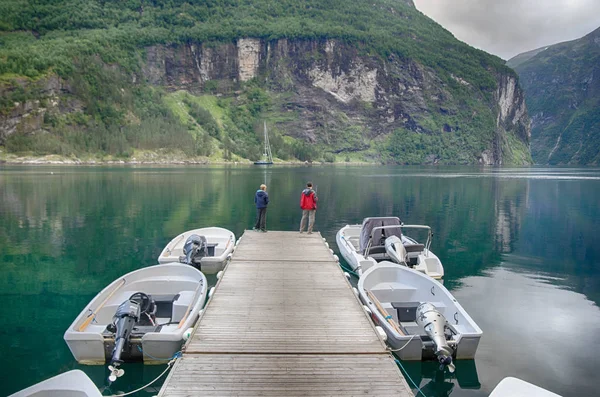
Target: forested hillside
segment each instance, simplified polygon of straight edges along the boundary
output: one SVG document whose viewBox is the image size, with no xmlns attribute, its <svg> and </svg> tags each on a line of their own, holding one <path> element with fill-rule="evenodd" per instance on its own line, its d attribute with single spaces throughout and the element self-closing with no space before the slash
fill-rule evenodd
<svg viewBox="0 0 600 397">
<path fill-rule="evenodd" d="M 127 159 L 147 151 L 222 159 L 255 159 L 260 156 L 262 120 L 268 123 L 275 157 L 282 159 L 340 161 L 352 160 L 407 163 L 528 163 L 528 119 L 515 75 L 501 60 L 458 41 L 451 34 L 416 10 L 410 1 L 375 0 L 350 2 L 339 0 L 276 1 L 266 0 L 151 1 L 137 0 L 4 0 L 0 5 L 0 143 L 9 153 L 60 154 L 64 156 L 108 156 Z"/>
<path fill-rule="evenodd" d="M 524 62 L 516 64 L 515 68 L 526 91 L 527 104 L 532 117 L 532 139 L 531 144 L 532 156 L 536 163 L 547 164 L 600 164 L 600 28 L 580 39 L 547 47 Z"/>
</svg>

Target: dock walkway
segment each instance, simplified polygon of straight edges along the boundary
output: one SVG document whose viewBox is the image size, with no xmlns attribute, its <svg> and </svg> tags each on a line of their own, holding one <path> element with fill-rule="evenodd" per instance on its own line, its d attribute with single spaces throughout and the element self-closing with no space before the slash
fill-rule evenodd
<svg viewBox="0 0 600 397">
<path fill-rule="evenodd" d="M 408 397 L 413 395 L 405 380 L 352 291 L 341 270 L 319 233 L 310 235 L 293 232 L 275 232 L 261 233 L 245 231 L 226 270 L 186 346 L 184 356 L 175 363 L 158 397 L 209 396 L 351 396 L 360 395 Z"/>
</svg>

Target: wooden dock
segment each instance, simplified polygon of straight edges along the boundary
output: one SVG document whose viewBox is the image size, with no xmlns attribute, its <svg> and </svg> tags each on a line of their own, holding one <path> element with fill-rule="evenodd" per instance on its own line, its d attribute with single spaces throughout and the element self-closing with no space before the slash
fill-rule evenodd
<svg viewBox="0 0 600 397">
<path fill-rule="evenodd" d="M 245 231 L 227 268 L 185 348 L 184 355 L 175 364 L 159 393 L 159 397 L 220 396 L 348 396 L 360 395 L 383 396 L 414 396 L 354 294 L 342 271 L 318 232 L 311 235 L 295 232 L 261 232 Z"/>
</svg>

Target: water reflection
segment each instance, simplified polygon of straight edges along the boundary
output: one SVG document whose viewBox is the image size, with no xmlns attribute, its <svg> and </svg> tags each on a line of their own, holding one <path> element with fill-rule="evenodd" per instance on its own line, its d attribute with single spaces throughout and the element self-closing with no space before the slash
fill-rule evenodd
<svg viewBox="0 0 600 397">
<path fill-rule="evenodd" d="M 440 368 L 439 364 L 435 362 L 405 362 L 401 363 L 401 368 L 403 373 L 412 387 L 414 384 L 418 385 L 422 393 L 429 397 L 446 397 L 451 395 L 455 388 L 465 391 L 476 391 L 482 388 L 480 384 L 475 360 L 460 360 L 455 361 L 456 369 L 454 374 Z M 416 392 L 415 395 L 422 395 Z"/>
<path fill-rule="evenodd" d="M 0 366 L 0 394 L 6 394 L 77 366 L 61 336 L 77 314 L 100 289 L 124 273 L 153 263 L 166 243 L 181 231 L 214 224 L 231 230 L 238 236 L 252 224 L 255 216 L 253 198 L 260 183 L 267 183 L 271 201 L 267 219 L 268 229 L 297 230 L 300 221 L 299 196 L 307 181 L 313 181 L 320 197 L 316 227 L 335 249 L 335 233 L 346 223 L 360 223 L 365 216 L 398 216 L 406 223 L 431 225 L 435 234 L 431 248 L 443 262 L 446 274 L 445 283 L 484 331 L 474 368 L 461 371 L 479 378 L 480 389 L 464 386 L 457 377 L 443 380 L 428 369 L 420 369 L 423 388 L 428 384 L 431 395 L 484 396 L 505 376 L 517 376 L 567 396 L 593 394 L 595 367 L 593 329 L 598 329 L 600 296 L 600 173 L 598 169 L 541 168 L 503 169 L 490 168 L 382 167 L 107 167 L 0 167 L 0 295 L 5 307 L 0 313 Z M 138 388 L 154 369 L 133 365 L 126 389 Z M 97 374 L 98 383 L 106 378 L 102 367 L 82 367 L 89 374 Z"/>
<path fill-rule="evenodd" d="M 597 389 L 595 382 L 580 382 L 585 379 L 591 380 L 597 372 L 597 352 L 589 347 L 596 344 L 600 313 L 597 306 L 582 295 L 554 285 L 561 279 L 555 277 L 547 278 L 535 274 L 518 272 L 511 268 L 512 263 L 502 263 L 500 267 L 491 270 L 483 276 L 468 277 L 463 280 L 463 287 L 453 292 L 455 296 L 484 331 L 476 357 L 482 381 L 489 393 L 490 385 L 494 385 L 507 376 L 519 377 L 563 395 L 594 395 Z"/>
</svg>

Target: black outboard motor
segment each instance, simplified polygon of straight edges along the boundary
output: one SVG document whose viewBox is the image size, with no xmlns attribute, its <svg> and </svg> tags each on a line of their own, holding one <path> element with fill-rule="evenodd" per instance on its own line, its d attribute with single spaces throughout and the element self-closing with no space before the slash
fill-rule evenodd
<svg viewBox="0 0 600 397">
<path fill-rule="evenodd" d="M 184 255 L 179 258 L 180 263 L 184 263 L 200 268 L 200 262 L 202 258 L 208 255 L 207 241 L 205 237 L 199 235 L 193 234 L 189 236 L 184 245 L 183 251 Z"/>
<path fill-rule="evenodd" d="M 135 325 L 140 319 L 142 314 L 152 307 L 153 302 L 150 296 L 141 292 L 136 292 L 127 300 L 122 303 L 118 308 L 113 318 L 113 323 L 107 328 L 115 334 L 115 344 L 109 366 L 111 373 L 109 377 L 109 382 L 114 382 L 116 379 L 124 374 L 123 370 L 118 368 L 122 362 L 121 357 L 122 352 L 128 345 L 132 331 Z"/>
</svg>

